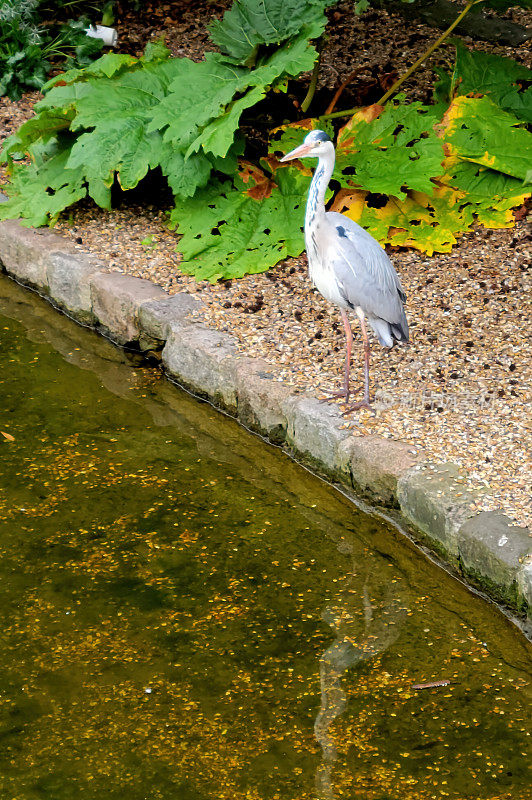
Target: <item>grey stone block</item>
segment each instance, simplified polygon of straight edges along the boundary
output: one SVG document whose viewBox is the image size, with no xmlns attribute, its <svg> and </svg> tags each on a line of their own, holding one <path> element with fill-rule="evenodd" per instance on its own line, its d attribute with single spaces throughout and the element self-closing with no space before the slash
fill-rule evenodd
<svg viewBox="0 0 532 800">
<path fill-rule="evenodd" d="M 528 608 L 528 614 L 532 619 L 532 555 L 529 555 L 522 559 L 522 563 L 517 575 L 518 605 L 522 607 L 526 604 Z"/>
<path fill-rule="evenodd" d="M 168 373 L 184 386 L 199 396 L 206 397 L 235 415 L 237 406 L 236 373 L 237 351 L 234 338 L 199 325 L 184 326 L 171 326 L 162 355 L 162 361 Z"/>
<path fill-rule="evenodd" d="M 35 230 L 24 227 L 16 220 L 5 220 L 0 223 L 0 260 L 8 273 L 21 282 L 48 293 L 48 283 L 47 270 L 50 254 L 60 251 L 65 249 L 65 240 L 58 234 L 49 230 Z"/>
<path fill-rule="evenodd" d="M 424 455 L 420 449 L 406 443 L 376 436 L 353 436 L 340 444 L 340 456 L 350 472 L 355 489 L 360 489 L 374 500 L 385 505 L 397 505 L 397 480 L 421 460 Z"/>
<path fill-rule="evenodd" d="M 160 299 L 141 303 L 138 314 L 139 325 L 144 334 L 159 342 L 165 342 L 168 337 L 169 331 L 171 326 L 187 325 L 191 324 L 190 316 L 192 312 L 201 308 L 203 304 L 199 299 L 184 292 Z"/>
<path fill-rule="evenodd" d="M 322 403 L 315 398 L 304 395 L 289 398 L 283 405 L 283 410 L 287 417 L 288 423 L 286 441 L 289 446 L 304 457 L 307 462 L 322 471 L 337 478 L 345 478 L 346 470 L 346 464 L 340 459 L 339 450 L 341 443 L 350 436 L 349 430 L 343 427 L 347 422 L 335 405 Z"/>
<path fill-rule="evenodd" d="M 101 327 L 108 333 L 113 340 L 122 345 L 133 342 L 138 341 L 141 334 L 138 318 L 138 313 L 142 304 L 150 300 L 160 299 L 167 296 L 162 288 L 146 280 L 118 273 L 105 273 L 99 272 L 89 277 L 91 290 L 92 310 Z"/>
<path fill-rule="evenodd" d="M 458 531 L 465 521 L 474 514 L 470 506 L 474 499 L 472 494 L 466 490 L 460 480 L 461 474 L 458 465 L 445 463 L 440 465 L 426 464 L 415 466 L 399 478 L 397 484 L 397 494 L 401 511 L 407 520 L 424 533 L 436 548 L 445 556 L 458 557 Z"/>
<path fill-rule="evenodd" d="M 517 576 L 522 567 L 522 561 L 532 550 L 532 540 L 527 529 L 513 525 L 510 519 L 498 512 L 482 512 L 468 520 L 462 525 L 458 533 L 458 545 L 461 562 L 465 574 L 504 600 L 515 601 L 517 592 Z"/>
<path fill-rule="evenodd" d="M 283 406 L 291 395 L 288 387 L 277 379 L 277 373 L 268 363 L 258 359 L 242 358 L 237 361 L 235 369 L 237 392 L 237 415 L 242 424 L 266 437 L 275 444 L 282 444 L 286 437 L 288 422 Z"/>
<path fill-rule="evenodd" d="M 72 252 L 64 251 L 50 253 L 47 260 L 48 261 L 46 273 L 50 296 L 57 304 L 83 323 L 89 324 L 93 322 L 91 288 L 89 280 L 92 275 L 99 271 L 99 265 L 91 258 L 83 254 Z"/>
</svg>

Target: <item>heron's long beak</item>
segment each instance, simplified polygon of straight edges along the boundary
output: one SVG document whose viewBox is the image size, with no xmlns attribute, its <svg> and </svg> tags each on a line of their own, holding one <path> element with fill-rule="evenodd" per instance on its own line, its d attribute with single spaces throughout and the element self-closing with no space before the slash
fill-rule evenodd
<svg viewBox="0 0 532 800">
<path fill-rule="evenodd" d="M 302 144 L 294 149 L 288 153 L 279 161 L 284 162 L 304 157 L 308 155 L 312 148 L 312 146 L 307 144 Z"/>
</svg>

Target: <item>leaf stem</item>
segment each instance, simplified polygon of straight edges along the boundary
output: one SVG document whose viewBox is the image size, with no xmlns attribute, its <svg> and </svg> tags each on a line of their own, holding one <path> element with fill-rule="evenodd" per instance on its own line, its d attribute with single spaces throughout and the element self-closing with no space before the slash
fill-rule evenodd
<svg viewBox="0 0 532 800">
<path fill-rule="evenodd" d="M 467 14 L 473 6 L 485 1 L 483 0 L 473 0 L 468 2 L 464 9 L 447 29 L 443 33 L 414 63 L 392 86 L 382 97 L 378 102 L 379 105 L 383 105 L 396 93 L 399 88 L 418 68 L 444 41 Z M 352 115 L 359 109 L 355 107 L 347 110 L 323 115 L 320 119 L 328 119 Z"/>
<path fill-rule="evenodd" d="M 341 95 L 345 89 L 358 75 L 362 68 L 363 67 L 359 67 L 350 74 L 347 78 L 340 86 L 335 93 L 332 100 L 329 105 L 326 109 L 324 113 L 327 115 L 333 112 L 336 105 Z"/>
<path fill-rule="evenodd" d="M 317 57 L 313 69 L 310 82 L 307 93 L 301 104 L 300 108 L 303 113 L 306 113 L 313 99 L 317 87 L 321 58 L 323 40 L 321 37 L 317 47 Z"/>
</svg>

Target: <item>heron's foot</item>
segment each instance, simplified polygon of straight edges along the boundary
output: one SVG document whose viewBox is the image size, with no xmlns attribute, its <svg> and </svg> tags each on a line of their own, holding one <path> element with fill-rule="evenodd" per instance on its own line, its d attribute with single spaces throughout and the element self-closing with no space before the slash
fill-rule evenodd
<svg viewBox="0 0 532 800">
<path fill-rule="evenodd" d="M 328 400 L 343 399 L 347 402 L 349 401 L 350 392 L 344 388 L 336 391 L 325 392 L 323 397 L 319 398 L 319 402 L 323 403 L 330 401 Z"/>
<path fill-rule="evenodd" d="M 374 414 L 376 413 L 374 408 L 370 403 L 369 399 L 364 398 L 364 399 L 356 403 L 350 405 L 342 412 L 342 416 L 345 416 L 354 411 L 364 409 L 368 410 Z"/>
</svg>

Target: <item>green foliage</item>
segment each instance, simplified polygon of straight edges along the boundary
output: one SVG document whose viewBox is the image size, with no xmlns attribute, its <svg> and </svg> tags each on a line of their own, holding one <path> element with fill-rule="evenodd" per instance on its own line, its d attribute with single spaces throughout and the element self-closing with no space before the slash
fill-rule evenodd
<svg viewBox="0 0 532 800">
<path fill-rule="evenodd" d="M 101 40 L 91 39 L 84 33 L 89 21 L 84 19 L 52 25 L 47 32 L 40 26 L 40 16 L 43 11 L 43 3 L 38 0 L 0 0 L 0 96 L 6 95 L 13 100 L 19 99 L 23 92 L 32 89 L 40 89 L 45 82 L 51 59 L 59 57 L 66 60 L 68 64 L 84 65 L 90 63 L 101 50 L 103 44 Z M 56 2 L 55 6 L 68 5 Z"/>
<path fill-rule="evenodd" d="M 489 168 L 485 168 L 467 160 L 458 159 L 448 163 L 448 183 L 455 191 L 454 200 L 461 196 L 467 198 L 468 205 L 461 209 L 461 213 L 469 228 L 474 220 L 473 214 L 479 222 L 487 227 L 510 227 L 513 223 L 513 215 L 510 210 L 521 204 L 529 194 L 523 186 L 523 181 Z"/>
<path fill-rule="evenodd" d="M 373 106 L 375 117 L 368 120 L 368 114 L 355 115 L 339 133 L 337 148 L 337 166 L 334 177 L 345 187 L 352 183 L 352 176 L 356 174 L 356 182 L 370 192 L 395 195 L 400 201 L 406 197 L 404 187 L 424 192 L 433 190 L 432 177 L 439 174 L 444 156 L 442 143 L 433 129 L 439 119 L 433 108 L 414 102 L 407 105 L 396 100 L 379 113 L 380 106 Z"/>
<path fill-rule="evenodd" d="M 445 140 L 450 154 L 523 180 L 532 162 L 532 135 L 516 117 L 500 109 L 489 97 L 473 98 L 461 96 L 455 99 L 446 115 Z"/>
<path fill-rule="evenodd" d="M 186 59 L 175 59 L 180 70 L 169 87 L 167 95 L 154 112 L 150 130 L 164 130 L 164 141 L 183 149 L 188 157 L 199 149 L 218 157 L 225 157 L 231 145 L 243 111 L 260 101 L 271 86 L 288 76 L 297 75 L 300 71 L 311 70 L 317 53 L 305 36 L 298 36 L 269 55 L 259 58 L 254 69 L 238 66 L 217 53 L 207 53 L 203 62 L 196 63 Z M 198 105 L 198 96 L 203 100 Z"/>
<path fill-rule="evenodd" d="M 476 98 L 461 96 L 454 99 L 440 124 L 435 126 L 441 139 L 439 157 L 431 142 L 434 131 L 429 131 L 417 141 L 423 147 L 427 142 L 428 154 L 420 152 L 409 176 L 405 161 L 408 157 L 400 149 L 395 162 L 398 176 L 390 176 L 386 172 L 390 165 L 386 150 L 381 147 L 389 141 L 376 123 L 390 111 L 390 107 L 381 113 L 381 106 L 374 106 L 357 115 L 340 131 L 339 144 L 355 154 L 370 140 L 380 146 L 373 149 L 373 175 L 369 176 L 361 169 L 344 179 L 344 189 L 336 196 L 334 208 L 345 213 L 371 232 L 382 243 L 415 247 L 431 254 L 435 251 L 448 252 L 456 242 L 456 235 L 466 232 L 476 221 L 488 227 L 509 227 L 515 223 L 511 209 L 521 204 L 530 193 L 523 186 L 532 157 L 532 135 L 516 117 L 502 110 L 487 96 Z M 400 113 L 405 110 L 398 105 L 397 110 L 404 127 L 393 135 L 403 137 L 403 142 L 410 138 L 405 150 L 416 148 L 416 138 L 423 135 L 420 125 L 412 125 L 413 117 Z M 427 170 L 424 174 L 417 174 L 417 166 L 424 162 Z M 435 119 L 429 108 L 427 112 L 427 122 L 435 123 Z M 370 192 L 380 194 L 376 203 Z"/>
<path fill-rule="evenodd" d="M 236 175 L 233 181 L 217 182 L 196 194 L 192 201 L 178 202 L 171 216 L 171 223 L 182 236 L 178 249 L 184 256 L 179 268 L 184 272 L 212 282 L 222 278 L 238 278 L 246 274 L 263 272 L 283 258 L 300 254 L 304 248 L 301 231 L 301 216 L 310 177 L 295 169 L 273 167 L 265 161 L 265 166 L 274 172 L 263 173 L 255 168 Z"/>
<path fill-rule="evenodd" d="M 327 21 L 323 10 L 328 6 L 333 4 L 333 0 L 236 0 L 222 19 L 211 24 L 210 29 L 211 38 L 223 53 L 243 64 L 253 64 L 261 45 L 278 44 L 301 33 L 307 38 L 317 38 L 323 31 Z"/>
<path fill-rule="evenodd" d="M 15 170 L 12 181 L 8 189 L 11 199 L 3 205 L 9 207 L 8 217 L 23 217 L 26 224 L 38 227 L 46 224 L 49 218 L 56 218 L 60 211 L 86 196 L 83 171 L 68 169 L 71 140 L 68 136 L 60 135 L 46 145 L 36 144 L 32 150 L 33 161 L 23 170 Z M 105 202 L 99 204 L 105 207 Z"/>
<path fill-rule="evenodd" d="M 134 188 L 150 169 L 161 165 L 164 173 L 177 181 L 184 165 L 183 161 L 175 158 L 171 147 L 163 142 L 163 138 L 159 130 L 147 131 L 154 109 L 165 96 L 169 85 L 179 71 L 180 60 L 167 58 L 167 51 L 162 59 L 147 59 L 138 67 L 138 63 L 127 61 L 118 66 L 115 56 L 112 76 L 101 75 L 81 81 L 77 78 L 66 86 L 55 85 L 37 108 L 43 111 L 71 102 L 74 93 L 75 115 L 71 124 L 71 131 L 80 132 L 72 146 L 68 164 L 69 168 L 83 170 L 91 177 L 101 180 L 110 187 L 116 175 L 123 189 Z M 200 156 L 187 165 L 190 177 L 196 176 L 191 185 L 191 192 L 209 178 L 210 166 L 204 157 Z M 103 72 L 106 68 L 105 63 L 98 68 Z M 109 109 L 113 113 L 103 113 L 103 109 Z"/>
<path fill-rule="evenodd" d="M 34 225 L 54 220 L 63 208 L 87 194 L 104 209 L 110 206 L 110 189 L 116 179 L 124 190 L 133 188 L 151 170 L 159 166 L 176 198 L 177 208 L 186 209 L 194 195 L 194 208 L 199 208 L 213 170 L 232 178 L 224 183 L 215 178 L 205 193 L 219 192 L 225 213 L 232 203 L 235 207 L 229 218 L 245 217 L 250 246 L 259 234 L 250 230 L 253 220 L 260 226 L 265 247 L 262 258 L 239 256 L 240 266 L 233 267 L 243 273 L 254 261 L 260 270 L 269 267 L 276 253 L 294 252 L 293 238 L 297 235 L 301 251 L 300 223 L 285 223 L 290 234 L 272 223 L 269 228 L 273 233 L 265 235 L 266 221 L 288 201 L 288 187 L 295 182 L 293 177 L 280 177 L 261 212 L 258 201 L 242 191 L 241 180 L 237 174 L 237 158 L 243 151 L 243 142 L 237 134 L 241 113 L 261 100 L 269 89 L 282 89 L 288 77 L 312 69 L 317 54 L 306 33 L 288 36 L 293 27 L 278 29 L 279 38 L 286 39 L 281 47 L 256 52 L 252 70 L 219 53 L 207 53 L 203 62 L 196 63 L 187 58 L 173 59 L 160 43 L 150 45 L 141 60 L 109 53 L 85 69 L 72 69 L 48 82 L 44 99 L 36 105 L 37 116 L 23 125 L 5 144 L 3 154 L 13 174 L 9 201 L 0 207 L 2 217 L 20 215 Z M 233 269 L 229 255 L 224 261 L 223 257 L 212 274 Z M 288 243 L 282 246 L 273 241 L 276 233 Z M 16 163 L 22 156 L 29 156 L 31 163 Z M 205 251 L 214 252 L 212 243 L 204 246 Z"/>
<path fill-rule="evenodd" d="M 532 86 L 527 85 L 532 83 L 532 71 L 511 59 L 480 51 L 470 51 L 459 41 L 456 46 L 456 59 L 454 69 L 451 74 L 440 72 L 440 80 L 435 87 L 435 96 L 437 100 L 449 102 L 457 95 L 480 94 L 489 96 L 502 110 L 513 113 L 518 119 L 532 123 Z"/>
<path fill-rule="evenodd" d="M 40 88 L 45 81 L 48 63 L 42 56 L 42 36 L 35 22 L 36 9 L 39 0 L 0 0 L 0 95 L 6 95 L 13 100 L 19 99 L 23 91 L 32 88 Z"/>
</svg>

